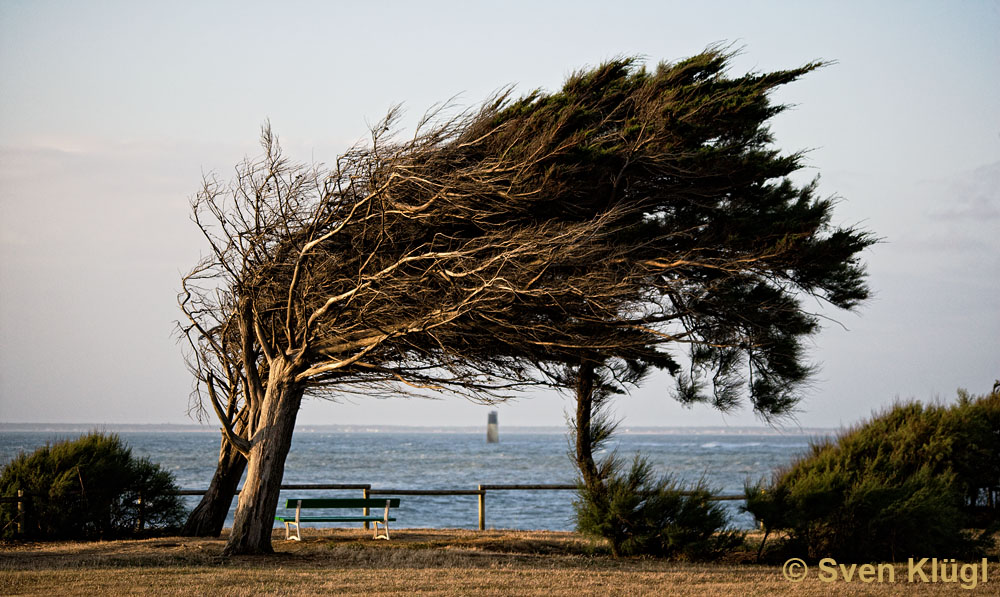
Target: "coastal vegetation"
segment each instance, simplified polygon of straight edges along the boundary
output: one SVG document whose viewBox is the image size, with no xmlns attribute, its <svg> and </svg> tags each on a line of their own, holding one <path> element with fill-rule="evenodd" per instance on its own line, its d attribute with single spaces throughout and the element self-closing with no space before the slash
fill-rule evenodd
<svg viewBox="0 0 1000 597">
<path fill-rule="evenodd" d="M 957 558 L 976 558 L 995 550 L 994 535 L 1000 528 L 1000 388 L 976 398 L 962 391 L 952 406 L 901 403 L 831 440 L 815 443 L 810 452 L 776 474 L 771 481 L 751 484 L 747 489 L 747 509 L 769 530 L 787 533 L 775 552 L 815 558 L 832 557 L 840 561 L 893 561 L 930 554 L 944 554 Z"/>
<path fill-rule="evenodd" d="M 186 514 L 178 496 L 172 475 L 147 459 L 133 457 L 130 449 L 117 435 L 92 432 L 76 439 L 56 442 L 42 447 L 30 454 L 21 454 L 5 465 L 0 476 L 0 497 L 13 498 L 22 490 L 30 500 L 26 515 L 20 514 L 15 503 L 5 503 L 0 510 L 0 537 L 13 538 L 20 522 L 22 535 L 35 539 L 106 539 L 143 536 L 153 533 L 176 533 Z"/>
<path fill-rule="evenodd" d="M 620 461 L 605 463 L 602 492 L 593 492 L 581 483 L 578 497 L 574 504 L 578 531 L 587 536 L 605 539 L 613 556 L 647 555 L 688 560 L 716 560 L 743 543 L 742 533 L 727 529 L 729 523 L 724 508 L 717 502 L 712 502 L 712 492 L 702 484 L 686 490 L 667 475 L 657 479 L 650 463 L 637 454 L 630 467 L 624 470 Z"/>
</svg>

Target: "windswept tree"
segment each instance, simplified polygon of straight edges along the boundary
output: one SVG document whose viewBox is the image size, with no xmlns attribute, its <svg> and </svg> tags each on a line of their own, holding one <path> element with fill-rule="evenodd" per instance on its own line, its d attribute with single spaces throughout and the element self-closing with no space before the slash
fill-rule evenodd
<svg viewBox="0 0 1000 597">
<path fill-rule="evenodd" d="M 561 91 L 515 99 L 503 92 L 477 110 L 448 120 L 426 121 L 411 141 L 396 142 L 390 134 L 392 118 L 376 128 L 371 144 L 349 151 L 328 169 L 290 164 L 265 129 L 263 159 L 242 164 L 228 185 L 210 178 L 194 202 L 195 218 L 213 251 L 185 280 L 181 300 L 200 394 L 222 420 L 226 441 L 250 463 L 227 553 L 267 552 L 284 459 L 302 394 L 387 391 L 402 385 L 460 391 L 480 400 L 500 396 L 508 387 L 538 382 L 576 385 L 581 408 L 588 408 L 601 372 L 623 372 L 622 382 L 635 381 L 649 368 L 666 369 L 676 377 L 678 398 L 729 407 L 745 392 L 759 412 L 776 415 L 795 404 L 794 386 L 808 374 L 799 342 L 818 325 L 799 303 L 802 295 L 818 296 L 846 308 L 867 296 L 856 254 L 872 241 L 865 233 L 829 226 L 831 202 L 815 197 L 815 185 L 797 186 L 786 177 L 800 167 L 801 155 L 782 156 L 773 148 L 764 123 L 782 108 L 768 103 L 767 93 L 819 66 L 730 79 L 724 71 L 729 55 L 713 49 L 686 61 L 647 71 L 631 60 L 617 60 L 571 77 Z"/>
<path fill-rule="evenodd" d="M 533 383 L 529 366 L 552 350 L 575 350 L 578 343 L 591 341 L 587 326 L 579 323 L 560 329 L 547 314 L 530 308 L 565 304 L 558 317 L 593 315 L 595 322 L 610 321 L 630 296 L 629 271 L 617 264 L 604 276 L 594 276 L 594 263 L 615 262 L 614 223 L 623 218 L 616 207 L 595 218 L 571 221 L 505 217 L 486 202 L 502 191 L 495 181 L 465 180 L 468 174 L 457 169 L 433 172 L 441 166 L 423 158 L 437 150 L 442 136 L 453 134 L 445 123 L 403 145 L 383 145 L 377 134 L 371 147 L 343 156 L 331 171 L 287 163 L 269 131 L 263 134 L 264 158 L 241 165 L 236 180 L 226 186 L 209 180 L 195 201 L 195 217 L 213 252 L 183 280 L 182 306 L 189 318 L 185 330 L 192 347 L 190 363 L 208 402 L 223 425 L 226 442 L 248 460 L 247 475 L 226 553 L 268 552 L 279 487 L 299 405 L 304 393 L 382 391 L 401 383 L 428 389 L 446 388 L 483 399 L 498 395 L 509 384 Z M 621 338 L 635 338 L 638 332 L 629 329 Z"/>
<path fill-rule="evenodd" d="M 553 378 L 564 387 L 576 389 L 578 427 L 588 428 L 595 393 L 608 394 L 638 381 L 651 369 L 667 370 L 675 380 L 674 396 L 685 404 L 703 402 L 728 411 L 746 399 L 757 413 L 768 419 L 786 414 L 798 403 L 800 389 L 812 370 L 802 343 L 819 329 L 820 318 L 804 304 L 816 298 L 837 309 L 853 309 L 869 295 L 859 254 L 875 240 L 867 231 L 831 225 L 834 199 L 819 196 L 817 180 L 801 185 L 789 178 L 803 167 L 802 152 L 783 153 L 775 147 L 767 123 L 787 107 L 770 101 L 771 92 L 822 66 L 816 62 L 791 70 L 730 76 L 726 70 L 732 55 L 716 48 L 697 56 L 648 71 L 627 58 L 572 75 L 557 94 L 534 93 L 512 102 L 503 96 L 466 125 L 466 131 L 432 157 L 457 166 L 472 164 L 524 191 L 514 207 L 504 202 L 492 208 L 504 217 L 519 208 L 540 220 L 577 221 L 619 210 L 609 234 L 631 295 L 616 294 L 613 320 L 566 318 L 562 324 L 586 323 L 591 339 L 549 354 Z M 578 435 L 579 464 L 586 478 L 595 470 L 585 433 Z M 621 343 L 624 329 L 643 330 L 630 343 Z M 560 297 L 554 308 L 566 308 L 568 297 Z"/>
<path fill-rule="evenodd" d="M 480 129 L 508 160 L 544 155 L 549 217 L 567 217 L 566 207 L 583 218 L 614 206 L 628 205 L 628 221 L 618 223 L 617 244 L 630 264 L 641 264 L 649 272 L 632 287 L 635 300 L 624 302 L 630 309 L 616 314 L 616 321 L 653 331 L 646 346 L 630 345 L 628 351 L 599 349 L 600 341 L 581 346 L 549 372 L 553 380 L 576 395 L 577 407 L 574 420 L 575 456 L 584 487 L 599 504 L 609 479 L 620 473 L 621 462 L 612 457 L 599 464 L 593 457 L 594 446 L 608 440 L 616 424 L 602 413 L 614 394 L 640 382 L 652 370 L 666 370 L 675 378 L 674 397 L 687 404 L 706 403 L 727 412 L 745 400 L 766 420 L 787 414 L 798 404 L 800 388 L 812 371 L 803 347 L 804 339 L 818 331 L 820 317 L 805 306 L 805 300 L 818 299 L 837 309 L 853 309 L 869 295 L 859 254 L 875 240 L 868 232 L 831 225 L 834 201 L 817 195 L 817 181 L 798 185 L 790 177 L 802 168 L 803 153 L 782 153 L 774 146 L 767 122 L 786 108 L 770 101 L 772 91 L 823 65 L 815 62 L 793 70 L 730 77 L 726 70 L 731 54 L 714 49 L 676 64 L 662 64 L 651 73 L 624 59 L 572 76 L 558 94 L 533 94 L 506 107 Z M 526 140 L 511 151 L 503 133 Z"/>
<path fill-rule="evenodd" d="M 575 425 L 577 463 L 586 486 L 601 492 L 601 478 L 613 472 L 594 463 L 592 446 L 612 433 L 615 423 L 596 412 L 615 393 L 638 382 L 653 369 L 667 370 L 675 380 L 674 396 L 685 404 L 706 403 L 726 412 L 745 400 L 766 420 L 789 413 L 798 402 L 800 389 L 812 370 L 802 345 L 806 338 L 818 331 L 820 318 L 803 301 L 816 298 L 837 309 L 853 309 L 869 295 L 859 253 L 875 241 L 868 232 L 831 225 L 834 200 L 818 196 L 817 181 L 798 185 L 789 178 L 803 167 L 803 153 L 782 153 L 774 146 L 767 122 L 787 107 L 769 101 L 771 92 L 823 65 L 815 62 L 793 70 L 730 77 L 726 71 L 730 55 L 715 49 L 676 64 L 662 64 L 651 73 L 620 60 L 572 77 L 561 92 L 550 96 L 535 95 L 507 110 L 514 129 L 560 131 L 561 139 L 581 139 L 577 147 L 555 167 L 567 172 L 562 189 L 575 189 L 576 205 L 628 204 L 637 216 L 618 242 L 629 247 L 630 258 L 649 267 L 651 273 L 638 288 L 644 308 L 634 319 L 659 333 L 644 354 L 634 348 L 632 358 L 596 351 L 582 351 L 558 373 L 577 398 Z"/>
</svg>

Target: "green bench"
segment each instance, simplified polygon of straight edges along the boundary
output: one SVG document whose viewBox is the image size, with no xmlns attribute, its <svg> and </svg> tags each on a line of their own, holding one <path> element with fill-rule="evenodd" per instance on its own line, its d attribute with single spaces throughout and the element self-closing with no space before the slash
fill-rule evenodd
<svg viewBox="0 0 1000 597">
<path fill-rule="evenodd" d="M 299 527 L 300 523 L 319 522 L 356 522 L 375 523 L 375 539 L 389 539 L 388 522 L 397 520 L 389 516 L 390 508 L 399 508 L 400 498 L 321 498 L 313 499 L 293 498 L 286 500 L 285 509 L 295 508 L 295 515 L 275 516 L 275 520 L 284 523 L 286 532 L 286 540 L 301 540 Z M 364 513 L 359 515 L 335 515 L 301 516 L 302 509 L 364 509 Z M 369 515 L 369 508 L 379 509 L 384 508 L 384 512 L 380 515 Z M 289 525 L 294 525 L 296 529 L 296 536 L 290 536 Z M 384 534 L 380 536 L 378 526 L 381 522 L 384 528 Z"/>
</svg>

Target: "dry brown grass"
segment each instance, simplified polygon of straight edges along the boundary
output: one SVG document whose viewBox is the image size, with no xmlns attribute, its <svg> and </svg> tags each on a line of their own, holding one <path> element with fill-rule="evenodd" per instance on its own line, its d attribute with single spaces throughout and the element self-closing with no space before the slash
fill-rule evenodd
<svg viewBox="0 0 1000 597">
<path fill-rule="evenodd" d="M 224 539 L 167 538 L 89 543 L 65 542 L 0 545 L 0 595 L 322 595 L 353 594 L 406 595 L 415 593 L 448 596 L 481 595 L 676 595 L 685 596 L 718 595 L 895 595 L 967 593 L 954 584 L 907 584 L 904 565 L 899 567 L 895 584 L 824 583 L 812 576 L 798 585 L 784 579 L 780 567 L 739 563 L 750 554 L 737 554 L 730 562 L 702 564 L 645 559 L 612 559 L 573 533 L 501 531 L 425 530 L 394 530 L 392 542 L 374 541 L 362 530 L 336 529 L 304 529 L 304 542 L 284 542 L 283 531 L 275 533 L 275 556 L 221 558 Z M 1000 566 L 990 565 L 990 582 L 969 593 L 995 595 L 1000 584 Z"/>
</svg>

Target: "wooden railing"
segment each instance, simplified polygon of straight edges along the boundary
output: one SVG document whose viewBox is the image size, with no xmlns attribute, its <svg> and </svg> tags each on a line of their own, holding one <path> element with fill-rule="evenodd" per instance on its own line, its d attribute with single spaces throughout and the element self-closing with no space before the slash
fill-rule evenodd
<svg viewBox="0 0 1000 597">
<path fill-rule="evenodd" d="M 477 489 L 408 489 L 374 488 L 369 484 L 289 484 L 280 486 L 282 490 L 362 490 L 363 497 L 367 498 L 374 495 L 415 496 L 453 496 L 474 495 L 478 497 L 478 530 L 486 530 L 486 496 L 489 491 L 527 491 L 576 490 L 578 485 L 572 484 L 479 484 Z M 718 495 L 708 498 L 713 501 L 734 500 L 745 500 L 745 495 Z M 207 490 L 179 490 L 177 495 L 203 495 Z M 690 495 L 689 491 L 681 493 L 685 495 Z M 368 528 L 367 522 L 364 528 Z"/>
<path fill-rule="evenodd" d="M 374 488 L 369 484 L 284 484 L 279 487 L 283 490 L 303 490 L 307 491 L 328 490 L 361 490 L 364 498 L 376 495 L 415 496 L 478 496 L 478 530 L 486 530 L 486 498 L 489 491 L 554 491 L 576 490 L 577 486 L 573 484 L 479 484 L 476 489 L 414 489 Z M 24 536 L 28 529 L 27 520 L 30 513 L 30 495 L 19 489 L 17 497 L 0 497 L 0 504 L 17 503 L 17 513 L 16 523 L 18 536 Z M 208 490 L 180 489 L 175 495 L 188 496 L 197 496 L 206 494 Z M 712 500 L 745 500 L 745 495 L 718 495 L 708 498 Z"/>
<path fill-rule="evenodd" d="M 372 488 L 371 484 L 284 484 L 279 487 L 283 490 L 361 490 L 365 498 L 375 495 L 446 496 L 478 496 L 478 530 L 486 530 L 486 496 L 489 491 L 551 491 L 576 490 L 577 486 L 573 484 L 479 484 L 476 489 L 410 489 Z M 0 497 L 0 504 L 16 504 L 17 510 L 16 524 L 18 536 L 25 536 L 29 528 L 27 522 L 31 512 L 31 496 L 20 489 L 16 497 Z M 988 509 L 996 508 L 1000 499 L 1000 488 L 987 488 L 988 496 Z M 744 495 L 713 495 L 708 500 L 717 501 L 739 501 L 747 499 Z M 176 491 L 176 495 L 187 496 L 197 496 L 206 494 L 207 490 L 180 489 Z M 680 492 L 684 495 L 691 495 L 691 492 Z"/>
</svg>

